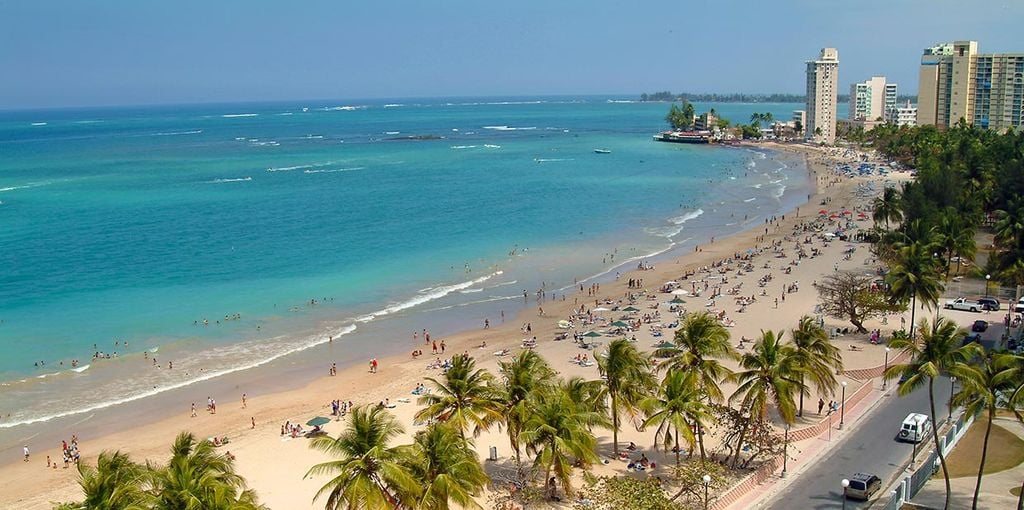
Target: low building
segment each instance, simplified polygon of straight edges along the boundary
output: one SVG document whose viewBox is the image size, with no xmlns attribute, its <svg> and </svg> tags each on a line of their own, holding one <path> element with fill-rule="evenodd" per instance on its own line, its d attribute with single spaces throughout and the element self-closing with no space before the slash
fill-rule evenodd
<svg viewBox="0 0 1024 510">
<path fill-rule="evenodd" d="M 804 129 L 806 125 L 806 110 L 794 110 L 793 112 L 791 121 L 798 137 L 804 135 Z"/>
<path fill-rule="evenodd" d="M 895 106 L 886 111 L 886 123 L 895 124 L 899 126 L 917 126 L 917 119 L 918 109 L 916 105 L 912 105 L 910 101 L 907 101 L 905 106 Z"/>
</svg>

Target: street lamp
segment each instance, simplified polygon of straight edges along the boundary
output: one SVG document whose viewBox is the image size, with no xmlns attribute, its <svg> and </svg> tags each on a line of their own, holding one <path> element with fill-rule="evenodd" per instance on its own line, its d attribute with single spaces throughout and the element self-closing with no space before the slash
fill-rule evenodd
<svg viewBox="0 0 1024 510">
<path fill-rule="evenodd" d="M 884 392 L 887 386 L 887 377 L 884 376 L 887 371 L 888 367 L 888 359 L 891 348 L 887 347 L 885 349 L 885 357 L 883 373 L 883 384 L 882 388 Z"/>
<path fill-rule="evenodd" d="M 986 280 L 986 292 L 985 297 L 989 297 L 989 283 L 991 276 L 990 274 L 986 274 L 985 278 Z"/>
<path fill-rule="evenodd" d="M 788 454 L 788 446 L 789 440 L 790 424 L 787 423 L 785 427 L 784 446 L 783 468 L 781 474 L 781 478 L 785 478 L 787 474 Z"/>
<path fill-rule="evenodd" d="M 850 484 L 849 480 L 844 478 L 841 482 L 842 489 L 843 489 L 840 495 L 841 497 L 843 510 L 847 509 L 846 508 L 846 499 L 845 492 L 846 488 L 848 488 Z"/>
<path fill-rule="evenodd" d="M 703 483 L 704 487 L 704 509 L 708 510 L 709 506 L 709 486 L 711 481 L 711 477 L 709 475 L 705 474 L 702 478 Z"/>
<path fill-rule="evenodd" d="M 843 428 L 845 416 L 845 392 L 847 384 L 846 380 L 841 382 L 842 390 L 842 396 L 840 404 L 841 418 L 839 426 L 839 430 L 842 430 Z"/>
</svg>

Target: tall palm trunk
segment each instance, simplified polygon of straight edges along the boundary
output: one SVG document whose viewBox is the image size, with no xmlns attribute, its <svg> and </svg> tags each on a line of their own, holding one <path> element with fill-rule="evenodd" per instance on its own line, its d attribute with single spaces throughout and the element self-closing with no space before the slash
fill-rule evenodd
<svg viewBox="0 0 1024 510">
<path fill-rule="evenodd" d="M 675 451 L 676 463 L 678 467 L 680 464 L 680 450 L 679 445 L 678 428 L 676 428 L 675 433 Z"/>
<path fill-rule="evenodd" d="M 619 424 L 616 393 L 611 393 L 611 405 L 613 441 L 613 452 L 617 458 L 618 455 L 618 446 L 617 435 Z"/>
<path fill-rule="evenodd" d="M 698 443 L 702 462 L 706 462 L 706 455 L 704 443 L 703 438 L 704 433 L 702 424 L 699 420 L 696 421 L 697 435 Z"/>
<path fill-rule="evenodd" d="M 987 423 L 980 463 L 972 507 L 973 510 L 977 510 L 978 499 L 982 482 L 989 438 L 995 411 L 995 406 L 990 406 L 989 409 L 988 423 Z"/>
<path fill-rule="evenodd" d="M 914 338 L 915 319 L 916 305 L 916 292 L 912 295 L 911 318 L 911 326 L 909 334 L 910 339 L 913 340 Z M 933 417 L 934 419 L 934 412 Z"/>
<path fill-rule="evenodd" d="M 749 424 L 749 419 L 744 424 L 740 434 L 739 439 L 736 450 L 731 466 L 734 467 L 738 461 L 738 459 L 742 450 L 743 443 Z"/>
<path fill-rule="evenodd" d="M 1017 510 L 1024 510 L 1024 481 L 1022 481 L 1020 493 L 1018 497 Z"/>
<path fill-rule="evenodd" d="M 934 393 L 934 379 L 930 377 L 928 386 L 929 392 L 929 401 L 932 420 L 933 438 L 937 454 L 942 468 L 946 492 L 943 510 L 949 510 L 949 499 L 951 495 L 951 485 L 946 465 L 946 461 L 940 443 L 935 419 L 936 415 Z"/>
<path fill-rule="evenodd" d="M 804 376 L 802 373 L 800 376 L 800 381 L 801 385 L 799 395 L 799 408 L 798 417 L 802 417 L 803 408 L 804 402 Z"/>
</svg>

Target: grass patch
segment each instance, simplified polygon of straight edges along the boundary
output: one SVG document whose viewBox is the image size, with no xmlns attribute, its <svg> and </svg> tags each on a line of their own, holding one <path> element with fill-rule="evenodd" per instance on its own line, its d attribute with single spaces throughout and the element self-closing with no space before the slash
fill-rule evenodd
<svg viewBox="0 0 1024 510">
<path fill-rule="evenodd" d="M 969 477 L 976 477 L 981 458 L 986 425 L 986 421 L 983 417 L 971 427 L 965 435 L 958 443 L 947 459 L 950 478 Z M 989 441 L 989 446 L 984 473 L 989 474 L 1006 470 L 1014 467 L 1024 462 L 1024 442 L 1014 434 L 997 424 L 993 424 Z"/>
<path fill-rule="evenodd" d="M 1013 496 L 1019 497 L 1021 492 L 1021 488 L 1019 486 L 1011 489 L 1010 492 Z"/>
</svg>

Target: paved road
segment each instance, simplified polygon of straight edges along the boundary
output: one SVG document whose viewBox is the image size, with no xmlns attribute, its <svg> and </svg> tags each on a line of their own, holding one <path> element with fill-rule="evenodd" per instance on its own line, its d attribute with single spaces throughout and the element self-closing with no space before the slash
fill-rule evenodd
<svg viewBox="0 0 1024 510">
<path fill-rule="evenodd" d="M 791 485 L 773 499 L 768 507 L 782 509 L 842 509 L 841 490 L 841 480 L 859 471 L 877 474 L 885 483 L 881 492 L 887 492 L 888 483 L 911 454 L 912 444 L 894 441 L 904 417 L 911 412 L 929 414 L 927 388 L 924 387 L 905 397 L 897 397 L 893 388 L 894 381 L 890 381 L 890 391 L 868 416 L 857 421 L 841 440 L 833 436 L 837 444 L 799 475 Z M 935 382 L 936 412 L 943 421 L 947 416 L 950 391 L 950 381 L 944 378 Z M 923 458 L 933 442 L 918 444 L 918 459 Z M 867 508 L 868 504 L 849 500 L 846 505 L 847 509 Z"/>
</svg>

